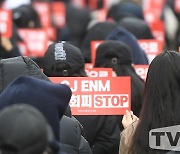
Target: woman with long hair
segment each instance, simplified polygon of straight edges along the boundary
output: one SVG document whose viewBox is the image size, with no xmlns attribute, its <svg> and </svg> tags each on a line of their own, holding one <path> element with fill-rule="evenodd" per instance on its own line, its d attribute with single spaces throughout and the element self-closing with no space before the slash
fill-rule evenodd
<svg viewBox="0 0 180 154">
<path fill-rule="evenodd" d="M 151 149 L 149 145 L 149 131 L 152 129 L 171 126 L 180 124 L 180 111 L 179 113 L 180 105 L 180 55 L 178 52 L 170 51 L 165 51 L 157 56 L 151 63 L 149 68 L 146 82 L 145 87 L 145 91 L 142 111 L 139 120 L 131 124 L 122 132 L 121 137 L 120 149 L 120 153 L 127 154 L 125 153 L 132 154 L 155 154 L 166 153 L 167 151 Z M 123 119 L 122 123 L 127 124 L 128 120 L 133 121 L 127 117 L 131 114 L 127 113 Z"/>
<path fill-rule="evenodd" d="M 130 76 L 131 78 L 131 99 L 132 109 L 135 115 L 139 116 L 140 110 L 141 112 L 143 94 L 144 92 L 144 81 L 137 75 L 133 66 L 132 59 L 131 48 L 123 42 L 115 40 L 106 40 L 105 42 L 98 46 L 96 53 L 95 63 L 94 67 L 108 68 L 112 68 L 116 75 L 117 76 Z M 123 128 L 121 124 L 122 116 L 120 115 L 121 116 L 116 115 L 117 119 L 118 120 L 120 129 L 123 130 Z"/>
</svg>

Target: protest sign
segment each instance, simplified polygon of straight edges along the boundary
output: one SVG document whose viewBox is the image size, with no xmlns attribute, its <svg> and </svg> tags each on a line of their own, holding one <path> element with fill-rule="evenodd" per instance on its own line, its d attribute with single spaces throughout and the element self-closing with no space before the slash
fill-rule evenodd
<svg viewBox="0 0 180 154">
<path fill-rule="evenodd" d="M 162 52 L 163 48 L 163 42 L 159 40 L 153 39 L 144 39 L 142 40 L 138 40 L 138 42 L 142 49 L 146 52 L 149 62 L 150 64 L 151 62 L 158 54 Z"/>
<path fill-rule="evenodd" d="M 102 78 L 96 77 L 98 78 L 84 77 L 49 77 L 50 80 L 55 83 L 61 83 L 69 85 L 73 93 L 71 98 L 70 103 L 71 110 L 73 115 L 124 115 L 126 110 L 131 110 L 131 94 L 130 77 L 114 77 Z"/>
<path fill-rule="evenodd" d="M 89 78 L 90 77 L 112 77 L 112 70 L 113 72 L 112 68 L 86 68 L 85 70 Z"/>
<path fill-rule="evenodd" d="M 9 38 L 12 36 L 12 12 L 10 10 L 0 9 L 0 32 L 1 36 Z"/>
<path fill-rule="evenodd" d="M 135 70 L 138 75 L 145 81 L 147 77 L 147 73 L 148 71 L 149 65 L 134 65 Z"/>
</svg>

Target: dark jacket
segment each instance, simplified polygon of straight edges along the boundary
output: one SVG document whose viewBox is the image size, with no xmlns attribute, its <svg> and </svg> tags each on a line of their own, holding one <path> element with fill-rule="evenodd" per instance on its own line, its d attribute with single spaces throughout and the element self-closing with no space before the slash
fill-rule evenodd
<svg viewBox="0 0 180 154">
<path fill-rule="evenodd" d="M 0 93 L 8 86 L 10 82 L 11 82 L 16 78 L 21 75 L 30 76 L 44 80 L 49 81 L 49 80 L 45 74 L 43 73 L 42 72 L 36 63 L 29 58 L 25 57 L 23 57 L 19 56 L 19 57 L 10 58 L 6 59 L 2 59 L 0 62 Z"/>
<path fill-rule="evenodd" d="M 75 116 L 78 120 L 83 126 L 85 132 L 86 138 L 88 141 L 91 147 L 93 154 L 118 154 L 119 144 L 120 131 L 118 126 L 117 124 L 117 120 L 115 116 Z"/>
<path fill-rule="evenodd" d="M 0 61 L 0 93 L 16 78 L 19 76 L 23 75 L 28 76 L 32 76 L 40 79 L 49 81 L 48 77 L 43 73 L 35 62 L 29 58 L 25 57 L 13 57 L 15 58 L 4 59 Z M 69 154 L 90 154 L 92 153 L 90 149 L 90 147 L 88 143 L 81 134 L 82 132 L 79 125 L 77 120 L 63 116 L 63 117 L 60 122 L 60 146 L 64 153 Z"/>
<path fill-rule="evenodd" d="M 63 152 L 69 154 L 92 154 L 91 148 L 90 148 L 89 144 L 82 134 L 83 134 L 82 129 L 83 129 L 78 120 L 73 117 L 71 118 L 64 115 L 61 120 L 60 123 L 60 137 L 61 135 L 60 142 L 60 146 L 61 152 Z"/>
</svg>

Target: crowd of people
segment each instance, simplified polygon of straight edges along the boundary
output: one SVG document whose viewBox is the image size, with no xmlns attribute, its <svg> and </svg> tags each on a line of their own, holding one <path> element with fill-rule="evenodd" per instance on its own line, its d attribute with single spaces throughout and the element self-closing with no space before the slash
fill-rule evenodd
<svg viewBox="0 0 180 154">
<path fill-rule="evenodd" d="M 156 19 L 165 25 L 161 30 L 163 38 L 160 38 L 163 48 L 154 58 L 150 60 L 146 51 L 138 42 L 140 40 L 159 40 L 159 37 L 155 35 L 153 27 L 147 20 L 145 0 L 53 0 L 27 0 L 14 2 L 14 0 L 0 0 L 0 18 L 1 16 L 1 11 L 7 10 L 12 12 L 11 24 L 11 37 L 5 36 L 1 30 L 1 22 L 0 25 L 0 153 L 3 154 L 147 154 L 161 154 L 172 153 L 175 151 L 159 149 L 151 149 L 149 143 L 149 132 L 153 129 L 170 126 L 179 125 L 180 93 L 180 53 L 178 52 L 180 43 L 180 12 L 177 8 L 176 0 L 161 0 L 162 4 L 159 8 L 160 16 Z M 70 103 L 73 92 L 69 85 L 53 83 L 50 79 L 52 77 L 61 77 L 66 78 L 70 77 L 83 78 L 87 78 L 86 63 L 92 63 L 93 68 L 111 68 L 113 77 L 130 77 L 131 110 L 126 110 L 125 115 L 73 115 Z M 36 46 L 31 48 L 28 43 L 27 36 L 23 37 L 20 30 L 46 30 L 45 24 L 42 20 L 35 3 L 39 3 L 41 6 L 48 3 L 49 9 L 50 25 L 48 28 L 53 27 L 54 32 L 53 36 L 46 35 L 44 44 L 46 48 L 40 56 L 31 54 L 30 49 L 36 49 Z M 54 17 L 54 6 L 60 4 L 64 7 L 64 24 L 60 26 L 57 24 L 59 19 Z M 134 65 L 148 65 L 149 67 L 146 80 L 144 80 L 136 73 Z M 92 41 L 101 41 L 101 44 L 96 48 L 95 59 L 92 54 Z M 20 42 L 25 44 L 26 51 L 21 49 Z M 36 39 L 31 34 L 31 41 Z"/>
</svg>

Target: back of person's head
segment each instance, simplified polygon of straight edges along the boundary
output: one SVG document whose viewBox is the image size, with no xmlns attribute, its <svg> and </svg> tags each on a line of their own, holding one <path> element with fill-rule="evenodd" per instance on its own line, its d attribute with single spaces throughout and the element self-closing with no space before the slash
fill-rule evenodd
<svg viewBox="0 0 180 154">
<path fill-rule="evenodd" d="M 17 78 L 7 86 L 5 90 L 0 94 L 0 109 L 2 109 L 7 106 L 9 105 L 16 104 L 22 104 L 20 103 L 32 105 L 42 112 L 51 126 L 55 136 L 55 137 L 58 142 L 60 138 L 59 133 L 59 121 L 63 115 L 65 110 L 66 109 L 72 94 L 70 89 L 69 86 L 62 84 L 56 84 L 42 80 L 32 77 L 25 76 L 21 76 Z"/>
<path fill-rule="evenodd" d="M 136 4 L 136 3 L 125 1 L 123 1 L 118 4 L 111 6 L 111 8 L 109 9 L 107 17 L 110 18 L 111 18 L 118 22 L 120 20 L 124 18 L 125 17 L 132 17 L 137 18 L 144 19 L 143 10 L 142 12 L 142 7 Z"/>
<path fill-rule="evenodd" d="M 117 76 L 129 76 L 131 77 L 132 91 L 132 109 L 136 115 L 139 115 L 141 109 L 142 103 L 142 98 L 144 90 L 144 83 L 141 78 L 137 75 L 132 65 L 132 61 L 131 48 L 123 42 L 115 40 L 108 40 L 110 41 L 106 41 L 100 45 L 99 46 L 97 49 L 95 63 L 95 65 L 93 66 L 98 67 L 113 68 Z"/>
<path fill-rule="evenodd" d="M 132 54 L 133 63 L 136 64 L 148 64 L 148 60 L 147 56 L 145 52 L 140 46 L 137 41 L 137 39 L 134 35 L 124 28 L 120 26 L 118 27 L 113 30 L 107 35 L 106 40 L 116 40 L 121 41 L 125 43 L 131 48 Z"/>
<path fill-rule="evenodd" d="M 126 29 L 130 32 L 135 36 L 136 36 L 137 39 L 154 39 L 154 37 L 149 26 L 148 25 L 144 20 L 137 18 L 127 17 L 121 20 L 120 21 L 118 24 Z"/>
<path fill-rule="evenodd" d="M 84 8 L 79 8 L 72 5 L 67 5 L 66 10 L 66 25 L 69 30 L 70 34 L 70 36 L 69 41 L 73 42 L 79 47 L 80 47 L 84 38 L 86 34 L 88 25 L 90 20 L 90 11 L 88 9 Z"/>
<path fill-rule="evenodd" d="M 17 7 L 19 8 L 13 9 L 13 19 L 14 23 L 18 26 L 16 27 L 23 28 L 39 28 L 41 27 L 40 22 L 40 20 L 37 13 L 34 8 L 30 5 L 20 5 L 22 6 Z"/>
<path fill-rule="evenodd" d="M 137 128 L 133 137 L 133 143 L 131 146 L 131 153 L 154 153 L 158 152 L 160 153 L 164 153 L 164 151 L 160 151 L 149 148 L 149 131 L 152 129 L 171 126 L 180 124 L 180 114 L 179 110 L 180 106 L 180 94 L 179 96 L 180 90 L 180 55 L 178 52 L 170 51 L 165 51 L 154 58 L 150 65 L 145 86 L 145 92 L 143 106 L 138 127 Z"/>
<path fill-rule="evenodd" d="M 107 15 L 107 20 L 109 18 L 117 22 L 126 17 L 131 17 L 138 18 L 136 16 L 130 13 L 126 12 L 124 13 L 119 10 L 120 5 L 119 7 L 120 4 L 114 4 L 116 5 L 112 5 L 109 9 Z"/>
<path fill-rule="evenodd" d="M 47 76 L 51 77 L 65 76 L 86 76 L 86 74 L 84 68 L 84 59 L 81 52 L 79 48 L 72 44 L 68 42 L 63 41 L 57 42 L 50 44 L 43 58 L 43 71 Z"/>
<path fill-rule="evenodd" d="M 1 154 L 41 154 L 46 151 L 48 154 L 49 145 L 48 145 L 54 138 L 53 133 L 50 126 L 46 120 L 41 112 L 32 106 L 25 104 L 15 104 L 17 105 L 12 105 L 6 107 L 0 111 L 0 150 Z"/>
<path fill-rule="evenodd" d="M 161 114 L 160 117 L 168 115 L 166 114 L 174 110 L 176 111 L 175 105 L 179 106 L 179 102 L 178 104 L 180 98 L 179 94 L 180 90 L 180 66 L 179 68 L 180 60 L 180 55 L 178 52 L 172 51 L 165 51 L 157 56 L 151 63 L 149 67 L 146 84 L 145 89 L 145 108 L 143 109 L 149 109 L 151 108 L 146 108 L 146 104 L 147 105 L 157 104 L 154 106 L 150 106 L 156 108 L 157 108 L 157 110 L 161 111 L 165 108 L 167 112 Z M 159 124 L 164 123 L 164 121 L 160 121 Z M 167 126 L 170 123 L 166 123 Z"/>
<path fill-rule="evenodd" d="M 108 40 L 104 42 L 98 46 L 96 53 L 95 63 L 94 67 L 98 67 L 113 68 L 113 69 L 119 77 L 119 75 L 122 75 L 122 73 L 119 68 L 120 64 L 121 65 L 131 66 L 132 62 L 131 48 L 127 45 L 124 43 L 120 41 L 114 40 Z"/>
<path fill-rule="evenodd" d="M 91 45 L 91 41 L 98 40 L 105 40 L 106 37 L 109 33 L 111 31 L 117 27 L 117 24 L 112 22 L 101 22 L 94 25 L 94 26 L 89 29 L 86 36 L 85 37 L 81 47 L 82 53 L 84 57 L 86 63 L 91 62 L 91 53 L 90 49 Z"/>
</svg>

